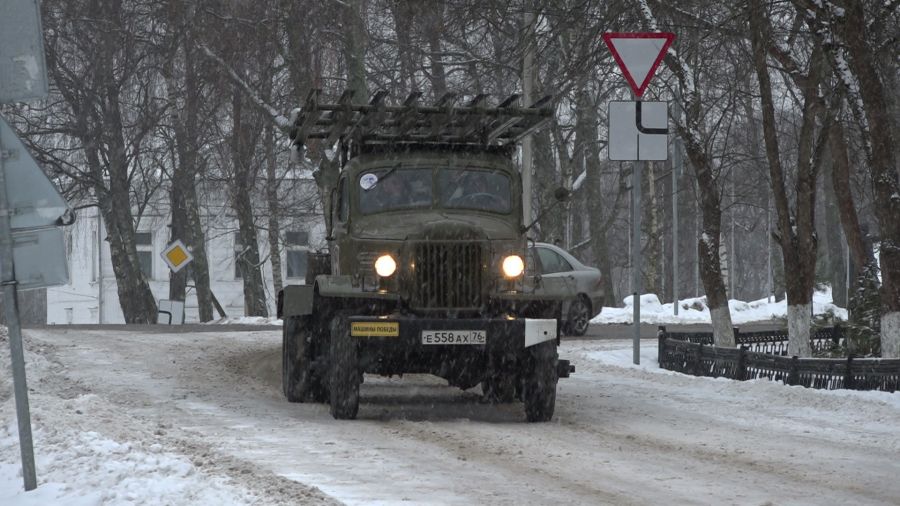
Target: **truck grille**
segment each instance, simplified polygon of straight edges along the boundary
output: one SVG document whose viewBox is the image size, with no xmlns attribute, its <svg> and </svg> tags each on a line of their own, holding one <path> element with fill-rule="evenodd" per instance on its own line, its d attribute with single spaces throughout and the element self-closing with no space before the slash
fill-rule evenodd
<svg viewBox="0 0 900 506">
<path fill-rule="evenodd" d="M 425 242 L 415 246 L 415 283 L 414 292 L 417 305 L 423 308 L 476 308 L 481 306 L 483 273 L 482 262 L 482 249 L 479 243 L 459 243 Z"/>
</svg>

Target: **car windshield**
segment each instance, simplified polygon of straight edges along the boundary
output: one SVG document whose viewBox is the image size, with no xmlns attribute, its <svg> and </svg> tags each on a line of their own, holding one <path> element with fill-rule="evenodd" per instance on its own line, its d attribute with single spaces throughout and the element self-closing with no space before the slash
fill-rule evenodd
<svg viewBox="0 0 900 506">
<path fill-rule="evenodd" d="M 421 168 L 406 169 L 394 168 L 383 168 L 362 173 L 358 181 L 360 189 L 360 197 L 359 201 L 361 213 L 366 214 L 403 209 L 431 207 L 432 203 L 432 170 Z"/>
<path fill-rule="evenodd" d="M 444 208 L 470 209 L 501 213 L 509 213 L 511 209 L 510 188 L 510 179 L 505 173 L 479 169 L 443 169 L 438 172 L 437 181 L 439 204 Z"/>
</svg>

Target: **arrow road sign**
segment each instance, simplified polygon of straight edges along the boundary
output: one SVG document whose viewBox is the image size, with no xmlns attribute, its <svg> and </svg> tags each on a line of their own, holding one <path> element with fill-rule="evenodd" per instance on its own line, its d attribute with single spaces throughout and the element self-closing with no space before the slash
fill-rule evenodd
<svg viewBox="0 0 900 506">
<path fill-rule="evenodd" d="M 675 34 L 667 32 L 654 32 L 650 33 L 603 33 L 603 38 L 637 98 L 642 96 L 669 47 L 675 39 Z"/>
<path fill-rule="evenodd" d="M 668 156 L 668 102 L 616 101 L 611 101 L 609 105 L 608 115 L 609 121 L 609 159 L 615 161 L 660 160 L 666 160 Z"/>
</svg>

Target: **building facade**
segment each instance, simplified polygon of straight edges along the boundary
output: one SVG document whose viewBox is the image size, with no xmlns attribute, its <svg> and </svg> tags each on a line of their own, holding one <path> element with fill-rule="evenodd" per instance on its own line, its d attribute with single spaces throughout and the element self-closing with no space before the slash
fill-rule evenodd
<svg viewBox="0 0 900 506">
<path fill-rule="evenodd" d="M 124 323 L 103 219 L 96 206 L 78 210 L 75 224 L 65 229 L 70 278 L 69 284 L 47 289 L 47 324 L 62 324 Z M 206 235 L 206 246 L 212 292 L 229 317 L 244 316 L 243 283 L 235 262 L 244 250 L 239 240 L 237 222 L 223 195 L 205 194 L 208 201 L 201 205 L 201 217 Z M 325 226 L 321 214 L 300 211 L 314 206 L 297 206 L 298 212 L 285 213 L 281 218 L 280 250 L 282 277 L 284 285 L 304 283 L 309 252 L 325 249 Z M 169 269 L 160 254 L 172 241 L 169 225 L 171 221 L 165 194 L 142 212 L 136 231 L 137 250 L 142 270 L 157 301 L 169 298 Z M 276 296 L 273 286 L 272 269 L 264 209 L 259 208 L 256 215 L 261 264 L 270 315 L 274 316 Z M 199 321 L 196 296 L 189 279 L 185 305 L 185 323 Z M 310 179 L 294 185 L 307 202 L 315 198 L 315 185 Z"/>
</svg>

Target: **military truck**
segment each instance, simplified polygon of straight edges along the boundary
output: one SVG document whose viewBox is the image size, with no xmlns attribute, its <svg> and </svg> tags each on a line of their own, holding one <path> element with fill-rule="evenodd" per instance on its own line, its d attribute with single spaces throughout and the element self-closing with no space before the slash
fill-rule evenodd
<svg viewBox="0 0 900 506">
<path fill-rule="evenodd" d="M 523 223 L 522 182 L 513 161 L 517 141 L 545 124 L 551 116 L 547 98 L 527 107 L 516 107 L 516 94 L 489 108 L 481 95 L 460 106 L 451 94 L 428 106 L 419 105 L 416 93 L 397 106 L 385 104 L 386 93 L 376 93 L 368 103 L 354 105 L 348 92 L 335 104 L 320 104 L 315 90 L 295 117 L 291 137 L 299 149 L 316 142 L 339 147 L 339 172 L 317 175 L 324 194 L 329 250 L 325 268 L 309 277 L 306 285 L 287 285 L 278 297 L 278 314 L 283 320 L 283 391 L 290 402 L 328 402 L 334 419 L 352 419 L 357 416 L 364 373 L 381 375 L 432 374 L 447 380 L 450 385 L 469 390 L 480 383 L 485 400 L 496 402 L 523 401 L 528 422 L 550 421 L 554 411 L 557 381 L 575 368 L 558 358 L 561 306 L 566 290 L 536 276 L 533 261 L 528 254 L 527 224 Z M 566 196 L 564 189 L 556 194 L 561 201 Z"/>
</svg>

